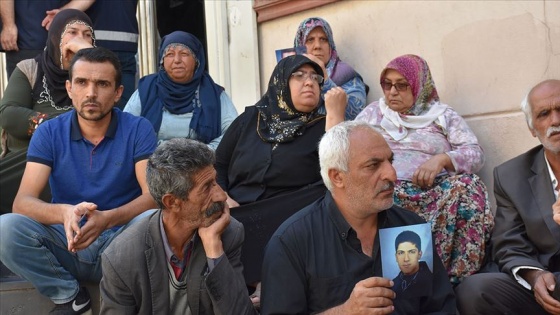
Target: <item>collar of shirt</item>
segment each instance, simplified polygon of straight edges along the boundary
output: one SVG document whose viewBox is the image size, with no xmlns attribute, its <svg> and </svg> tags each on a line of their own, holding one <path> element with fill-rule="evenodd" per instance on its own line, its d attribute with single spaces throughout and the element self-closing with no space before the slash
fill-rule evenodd
<svg viewBox="0 0 560 315">
<path fill-rule="evenodd" d="M 196 239 L 197 233 L 195 233 L 189 242 L 185 246 L 183 250 L 184 254 L 184 259 L 185 260 L 181 261 L 176 257 L 171 248 L 163 225 L 163 213 L 160 213 L 160 227 L 161 235 L 163 242 L 164 248 L 166 255 L 166 262 L 173 262 L 175 265 L 183 267 L 186 266 L 188 256 L 187 254 L 192 247 Z M 163 211 L 162 209 L 158 211 Z"/>
<path fill-rule="evenodd" d="M 357 233 L 355 231 L 346 220 L 338 208 L 330 192 L 325 193 L 325 203 L 327 206 L 329 213 L 329 215 L 335 226 L 341 239 L 345 240 L 352 248 L 360 253 L 362 253 L 361 243 L 357 237 Z M 377 213 L 378 219 L 378 223 L 377 230 L 385 226 L 387 219 L 387 211 L 385 210 Z M 372 257 L 375 257 L 379 245 L 378 236 L 376 236 L 373 246 L 373 250 Z"/>
<path fill-rule="evenodd" d="M 71 123 L 71 139 L 75 141 L 83 139 L 83 136 L 79 124 L 77 111 L 74 108 Z M 115 138 L 116 133 L 118 125 L 118 120 L 117 113 L 118 109 L 113 108 L 111 114 L 111 119 L 107 130 L 105 136 L 111 138 Z"/>
<path fill-rule="evenodd" d="M 552 170 L 548 160 L 546 157 L 546 154 L 544 154 L 544 156 L 551 180 L 551 185 L 556 199 L 558 199 L 558 195 L 559 193 L 557 189 L 559 183 L 553 171 Z"/>
</svg>

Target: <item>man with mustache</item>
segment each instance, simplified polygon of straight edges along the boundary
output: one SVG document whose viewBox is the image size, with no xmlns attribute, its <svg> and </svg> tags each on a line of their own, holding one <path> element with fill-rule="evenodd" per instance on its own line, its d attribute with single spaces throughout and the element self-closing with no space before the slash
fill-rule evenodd
<svg viewBox="0 0 560 315">
<path fill-rule="evenodd" d="M 380 242 L 378 236 L 378 229 L 425 223 L 419 216 L 410 211 L 393 206 L 393 192 L 396 173 L 392 165 L 393 153 L 381 134 L 366 122 L 346 121 L 333 127 L 326 132 L 319 145 L 319 156 L 322 178 L 329 191 L 326 195 L 298 212 L 282 224 L 268 243 L 264 259 L 261 304 L 261 314 L 390 314 L 455 314 L 455 298 L 452 288 L 437 252 L 433 251 L 434 263 L 433 290 L 427 290 L 428 296 L 400 299 L 392 289 L 394 282 L 382 276 Z"/>
<path fill-rule="evenodd" d="M 244 238 L 243 225 L 230 216 L 229 208 L 225 203 L 227 196 L 216 182 L 215 159 L 214 152 L 201 142 L 183 138 L 175 138 L 160 145 L 149 159 L 147 169 L 147 183 L 151 194 L 160 209 L 150 216 L 143 219 L 119 235 L 104 252 L 102 256 L 103 277 L 101 284 L 101 314 L 257 314 L 249 298 L 242 273 L 241 249 Z"/>
<path fill-rule="evenodd" d="M 560 314 L 560 302 L 551 295 L 558 283 L 558 275 L 560 271 L 560 226 L 553 221 L 553 213 L 560 212 L 558 201 L 558 193 L 560 173 L 560 80 L 546 80 L 533 87 L 521 104 L 530 132 L 540 140 L 540 145 L 502 164 L 494 169 L 494 188 L 497 206 L 493 235 L 494 259 L 498 264 L 501 272 L 495 273 L 478 274 L 467 278 L 457 289 L 459 310 L 461 314 Z"/>
<path fill-rule="evenodd" d="M 120 72 L 121 67 L 117 55 L 103 47 L 80 49 L 72 59 L 66 89 L 75 109 L 41 124 L 36 130 L 29 146 L 24 174 L 13 205 L 13 212 L 0 216 L 0 259 L 10 270 L 31 282 L 39 292 L 57 304 L 50 314 L 83 314 L 91 309 L 89 294 L 81 287 L 79 281 L 99 282 L 101 278 L 100 254 L 116 236 L 136 218 L 147 214 L 146 210 L 154 208 L 155 204 L 148 192 L 145 177 L 147 161 L 157 145 L 155 133 L 148 121 L 113 108 L 120 98 L 123 90 Z M 38 198 L 49 181 L 53 201 L 45 202 Z"/>
</svg>

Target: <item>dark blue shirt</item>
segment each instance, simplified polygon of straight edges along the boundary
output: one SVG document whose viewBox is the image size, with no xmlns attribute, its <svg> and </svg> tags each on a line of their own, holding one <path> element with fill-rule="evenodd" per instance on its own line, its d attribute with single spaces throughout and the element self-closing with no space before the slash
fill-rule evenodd
<svg viewBox="0 0 560 315">
<path fill-rule="evenodd" d="M 342 304 L 348 299 L 356 283 L 370 277 L 382 277 L 379 237 L 375 238 L 372 258 L 361 252 L 361 244 L 355 232 L 341 214 L 331 195 L 328 191 L 325 196 L 298 212 L 283 223 L 275 233 L 267 245 L 263 266 L 261 314 L 310 314 L 320 312 Z M 433 289 L 429 296 L 394 301 L 395 310 L 393 314 L 455 314 L 456 308 L 455 296 L 446 272 L 434 248 L 434 264 Z M 426 222 L 413 212 L 397 207 L 393 207 L 378 214 L 378 229 L 423 223 Z"/>
<path fill-rule="evenodd" d="M 84 201 L 96 203 L 98 210 L 109 210 L 125 204 L 141 195 L 141 188 L 137 180 L 135 169 L 136 162 L 149 158 L 157 145 L 156 135 L 150 122 L 143 118 L 138 117 L 113 108 L 110 125 L 103 140 L 99 144 L 95 145 L 82 136 L 78 123 L 77 114 L 74 109 L 41 124 L 34 133 L 29 146 L 27 160 L 31 162 L 37 162 L 51 167 L 49 182 L 52 194 L 52 203 L 77 204 Z"/>
<path fill-rule="evenodd" d="M 17 45 L 20 50 L 41 50 L 46 46 L 47 36 L 47 31 L 41 24 L 46 15 L 46 11 L 60 8 L 66 4 L 69 0 L 14 0 L 15 22 L 18 29 L 18 34 Z"/>
</svg>

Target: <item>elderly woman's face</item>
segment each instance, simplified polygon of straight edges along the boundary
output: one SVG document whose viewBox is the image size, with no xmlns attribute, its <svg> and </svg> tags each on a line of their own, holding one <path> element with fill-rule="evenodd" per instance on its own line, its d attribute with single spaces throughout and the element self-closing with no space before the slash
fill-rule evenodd
<svg viewBox="0 0 560 315">
<path fill-rule="evenodd" d="M 312 78 L 313 74 L 317 74 L 313 67 L 307 64 L 302 66 L 293 72 L 289 80 L 289 86 L 291 98 L 295 109 L 301 112 L 308 113 L 314 110 L 318 105 L 320 97 L 320 87 L 317 79 Z"/>
<path fill-rule="evenodd" d="M 406 78 L 399 72 L 390 68 L 386 72 L 381 84 L 387 106 L 395 112 L 404 113 L 412 107 L 414 103 L 414 99 L 411 88 Z"/>
<path fill-rule="evenodd" d="M 311 54 L 322 60 L 326 67 L 330 59 L 331 55 L 331 49 L 329 43 L 328 38 L 322 27 L 316 27 L 309 33 L 306 39 L 305 44 L 308 54 Z"/>
<path fill-rule="evenodd" d="M 79 21 L 67 25 L 63 34 L 62 34 L 60 43 L 61 57 L 62 68 L 67 70 L 70 66 L 71 60 L 75 53 L 82 48 L 91 47 L 93 43 L 93 35 L 90 27 L 86 25 L 83 22 Z"/>
<path fill-rule="evenodd" d="M 191 81 L 193 76 L 196 69 L 196 62 L 195 58 L 192 53 L 188 48 L 181 46 L 170 46 L 166 51 L 163 60 L 163 65 L 165 70 L 168 75 L 174 82 L 179 83 L 187 83 Z"/>
</svg>

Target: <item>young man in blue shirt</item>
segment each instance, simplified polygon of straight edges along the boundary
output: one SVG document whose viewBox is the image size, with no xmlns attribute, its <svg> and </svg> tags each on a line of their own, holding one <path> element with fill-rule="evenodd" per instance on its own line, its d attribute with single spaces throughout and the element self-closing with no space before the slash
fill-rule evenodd
<svg viewBox="0 0 560 315">
<path fill-rule="evenodd" d="M 146 180 L 146 170 L 147 160 L 156 147 L 156 135 L 148 121 L 113 108 L 120 98 L 123 90 L 121 83 L 120 64 L 115 54 L 106 49 L 98 47 L 79 51 L 72 62 L 66 87 L 74 106 L 73 110 L 43 124 L 37 129 L 29 147 L 26 167 L 19 190 L 13 205 L 13 213 L 0 216 L 0 259 L 9 269 L 33 283 L 40 293 L 48 297 L 57 305 L 51 313 L 60 314 L 82 314 L 90 309 L 89 296 L 84 289 L 80 289 L 78 281 L 101 281 L 100 255 L 110 242 L 117 235 L 136 217 L 156 206 L 148 191 Z M 37 198 L 46 185 L 48 179 L 53 197 L 50 204 Z"/>
</svg>

